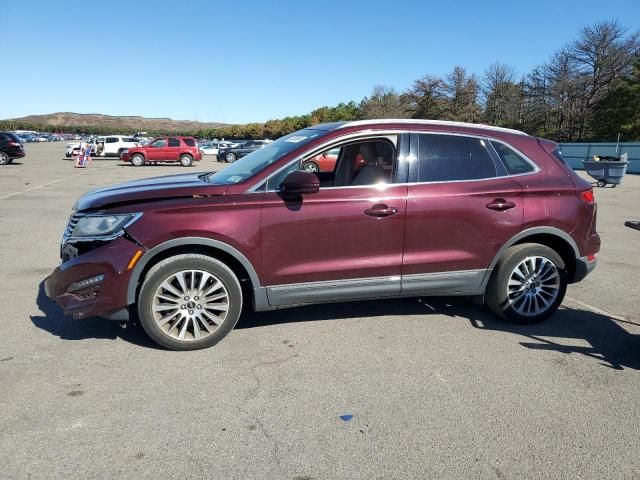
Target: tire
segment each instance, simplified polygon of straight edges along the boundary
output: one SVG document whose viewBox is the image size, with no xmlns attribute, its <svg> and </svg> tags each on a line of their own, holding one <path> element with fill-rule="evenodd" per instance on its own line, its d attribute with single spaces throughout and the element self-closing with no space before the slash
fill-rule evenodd
<svg viewBox="0 0 640 480">
<path fill-rule="evenodd" d="M 231 152 L 230 152 L 225 155 L 225 162 L 228 163 L 233 163 L 237 160 L 237 156 L 235 153 Z"/>
<path fill-rule="evenodd" d="M 4 152 L 0 152 L 0 165 L 6 165 L 10 163 L 11 161 L 10 157 Z"/>
<path fill-rule="evenodd" d="M 320 170 L 318 165 L 314 162 L 308 162 L 303 165 L 303 169 L 308 172 L 315 173 L 319 173 Z"/>
<path fill-rule="evenodd" d="M 604 187 L 606 186 L 606 182 L 603 180 L 598 180 L 597 182 L 597 186 L 600 187 Z"/>
<path fill-rule="evenodd" d="M 567 274 L 565 264 L 561 256 L 554 250 L 544 245 L 533 243 L 524 243 L 509 248 L 494 270 L 486 290 L 486 301 L 488 306 L 496 315 L 513 323 L 522 324 L 530 324 L 539 322 L 547 318 L 557 310 L 563 299 L 566 292 L 567 282 Z M 533 265 L 534 276 L 529 275 Z"/>
<path fill-rule="evenodd" d="M 144 166 L 145 164 L 145 157 L 139 154 L 134 154 L 130 159 L 130 163 L 135 166 Z"/>
<path fill-rule="evenodd" d="M 150 338 L 163 347 L 173 350 L 196 350 L 210 347 L 218 343 L 235 327 L 242 309 L 243 296 L 239 281 L 230 268 L 218 260 L 208 256 L 196 254 L 183 254 L 165 259 L 150 269 L 142 285 L 137 303 L 138 313 L 141 325 Z M 204 294 L 208 295 L 210 301 L 205 305 L 200 297 Z M 191 287 L 199 288 L 206 279 L 198 297 Z M 182 296 L 185 291 L 193 296 Z M 227 310 L 217 307 L 224 307 L 226 299 Z M 163 308 L 154 311 L 154 306 Z M 216 326 L 215 319 L 221 323 Z"/>
<path fill-rule="evenodd" d="M 179 161 L 181 165 L 185 167 L 189 167 L 193 165 L 193 158 L 191 155 L 187 154 L 183 154 L 182 156 L 181 154 Z"/>
</svg>

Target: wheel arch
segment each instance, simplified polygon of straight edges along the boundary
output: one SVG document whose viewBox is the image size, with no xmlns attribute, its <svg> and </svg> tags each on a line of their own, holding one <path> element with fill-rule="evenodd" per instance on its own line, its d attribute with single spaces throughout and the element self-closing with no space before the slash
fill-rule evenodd
<svg viewBox="0 0 640 480">
<path fill-rule="evenodd" d="M 168 241 L 154 247 L 147 251 L 133 269 L 127 288 L 127 304 L 131 305 L 136 302 L 142 282 L 151 268 L 159 262 L 169 257 L 185 253 L 198 253 L 216 258 L 226 264 L 236 275 L 245 293 L 251 292 L 250 298 L 254 298 L 254 292 L 260 290 L 260 283 L 259 278 L 251 263 L 243 254 L 233 247 L 217 240 L 199 237 L 186 237 Z"/>
<path fill-rule="evenodd" d="M 571 283 L 575 275 L 576 269 L 576 261 L 581 255 L 578 247 L 574 239 L 564 231 L 554 227 L 533 227 L 525 230 L 514 236 L 501 247 L 494 257 L 489 266 L 482 283 L 482 290 L 484 291 L 494 269 L 497 264 L 504 256 L 507 250 L 514 245 L 526 243 L 536 243 L 544 245 L 557 251 L 565 263 L 568 273 L 569 284 Z"/>
</svg>

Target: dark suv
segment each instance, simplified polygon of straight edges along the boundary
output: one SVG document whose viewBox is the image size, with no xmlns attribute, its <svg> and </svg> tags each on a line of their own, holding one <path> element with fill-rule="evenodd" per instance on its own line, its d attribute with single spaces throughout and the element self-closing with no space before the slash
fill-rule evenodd
<svg viewBox="0 0 640 480">
<path fill-rule="evenodd" d="M 20 139 L 15 134 L 7 132 L 0 132 L 0 165 L 6 165 L 11 163 L 15 159 L 24 157 L 25 153 L 23 145 Z"/>
<path fill-rule="evenodd" d="M 76 204 L 61 242 L 62 263 L 46 281 L 46 293 L 76 318 L 98 315 L 121 321 L 136 317 L 153 340 L 170 349 L 185 350 L 212 346 L 233 329 L 244 306 L 260 311 L 313 303 L 430 295 L 461 295 L 483 299 L 495 314 L 515 323 L 538 322 L 555 312 L 564 297 L 567 284 L 582 280 L 595 266 L 601 240 L 596 232 L 596 206 L 591 185 L 575 174 L 559 157 L 556 144 L 512 130 L 451 122 L 384 120 L 318 125 L 280 138 L 221 171 L 138 180 L 86 193 Z M 339 148 L 333 170 L 315 173 L 302 170 L 309 158 Z"/>
<path fill-rule="evenodd" d="M 246 141 L 234 147 L 223 147 L 219 149 L 217 156 L 217 161 L 223 161 L 228 163 L 232 163 L 241 158 L 269 144 L 269 141 L 261 140 L 249 140 L 251 141 Z"/>
</svg>

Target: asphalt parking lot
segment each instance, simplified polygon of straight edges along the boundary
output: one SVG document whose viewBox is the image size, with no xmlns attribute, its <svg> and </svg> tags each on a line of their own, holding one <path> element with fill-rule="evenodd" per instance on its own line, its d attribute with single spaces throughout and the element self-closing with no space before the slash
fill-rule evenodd
<svg viewBox="0 0 640 480">
<path fill-rule="evenodd" d="M 58 263 L 59 239 L 76 198 L 88 189 L 125 180 L 186 171 L 180 166 L 129 167 L 116 160 L 97 160 L 89 169 L 76 169 L 64 158 L 64 143 L 27 144 L 27 157 L 0 169 L 0 294 L 2 337 L 0 348 L 0 478 L 271 478 L 295 480 L 333 478 L 550 478 L 640 478 L 640 315 L 638 277 L 640 270 L 640 232 L 622 226 L 625 220 L 640 219 L 640 176 L 627 176 L 620 188 L 596 189 L 603 246 L 596 271 L 581 284 L 570 286 L 563 308 L 544 324 L 516 327 L 496 320 L 486 310 L 460 299 L 432 298 L 345 303 L 245 315 L 234 332 L 213 349 L 193 352 L 172 352 L 156 348 L 138 327 L 124 329 L 103 319 L 70 320 L 44 296 L 42 281 Z M 205 170 L 220 168 L 209 156 L 195 168 Z M 339 416 L 354 415 L 348 422 Z"/>
</svg>

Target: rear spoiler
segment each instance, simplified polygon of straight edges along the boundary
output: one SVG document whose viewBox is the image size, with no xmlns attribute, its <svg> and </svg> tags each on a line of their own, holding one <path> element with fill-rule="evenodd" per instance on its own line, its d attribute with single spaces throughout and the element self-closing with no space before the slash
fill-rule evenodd
<svg viewBox="0 0 640 480">
<path fill-rule="evenodd" d="M 546 152 L 550 154 L 554 152 L 558 147 L 558 144 L 555 142 L 541 138 L 537 138 L 537 140 L 540 145 Z"/>
</svg>

